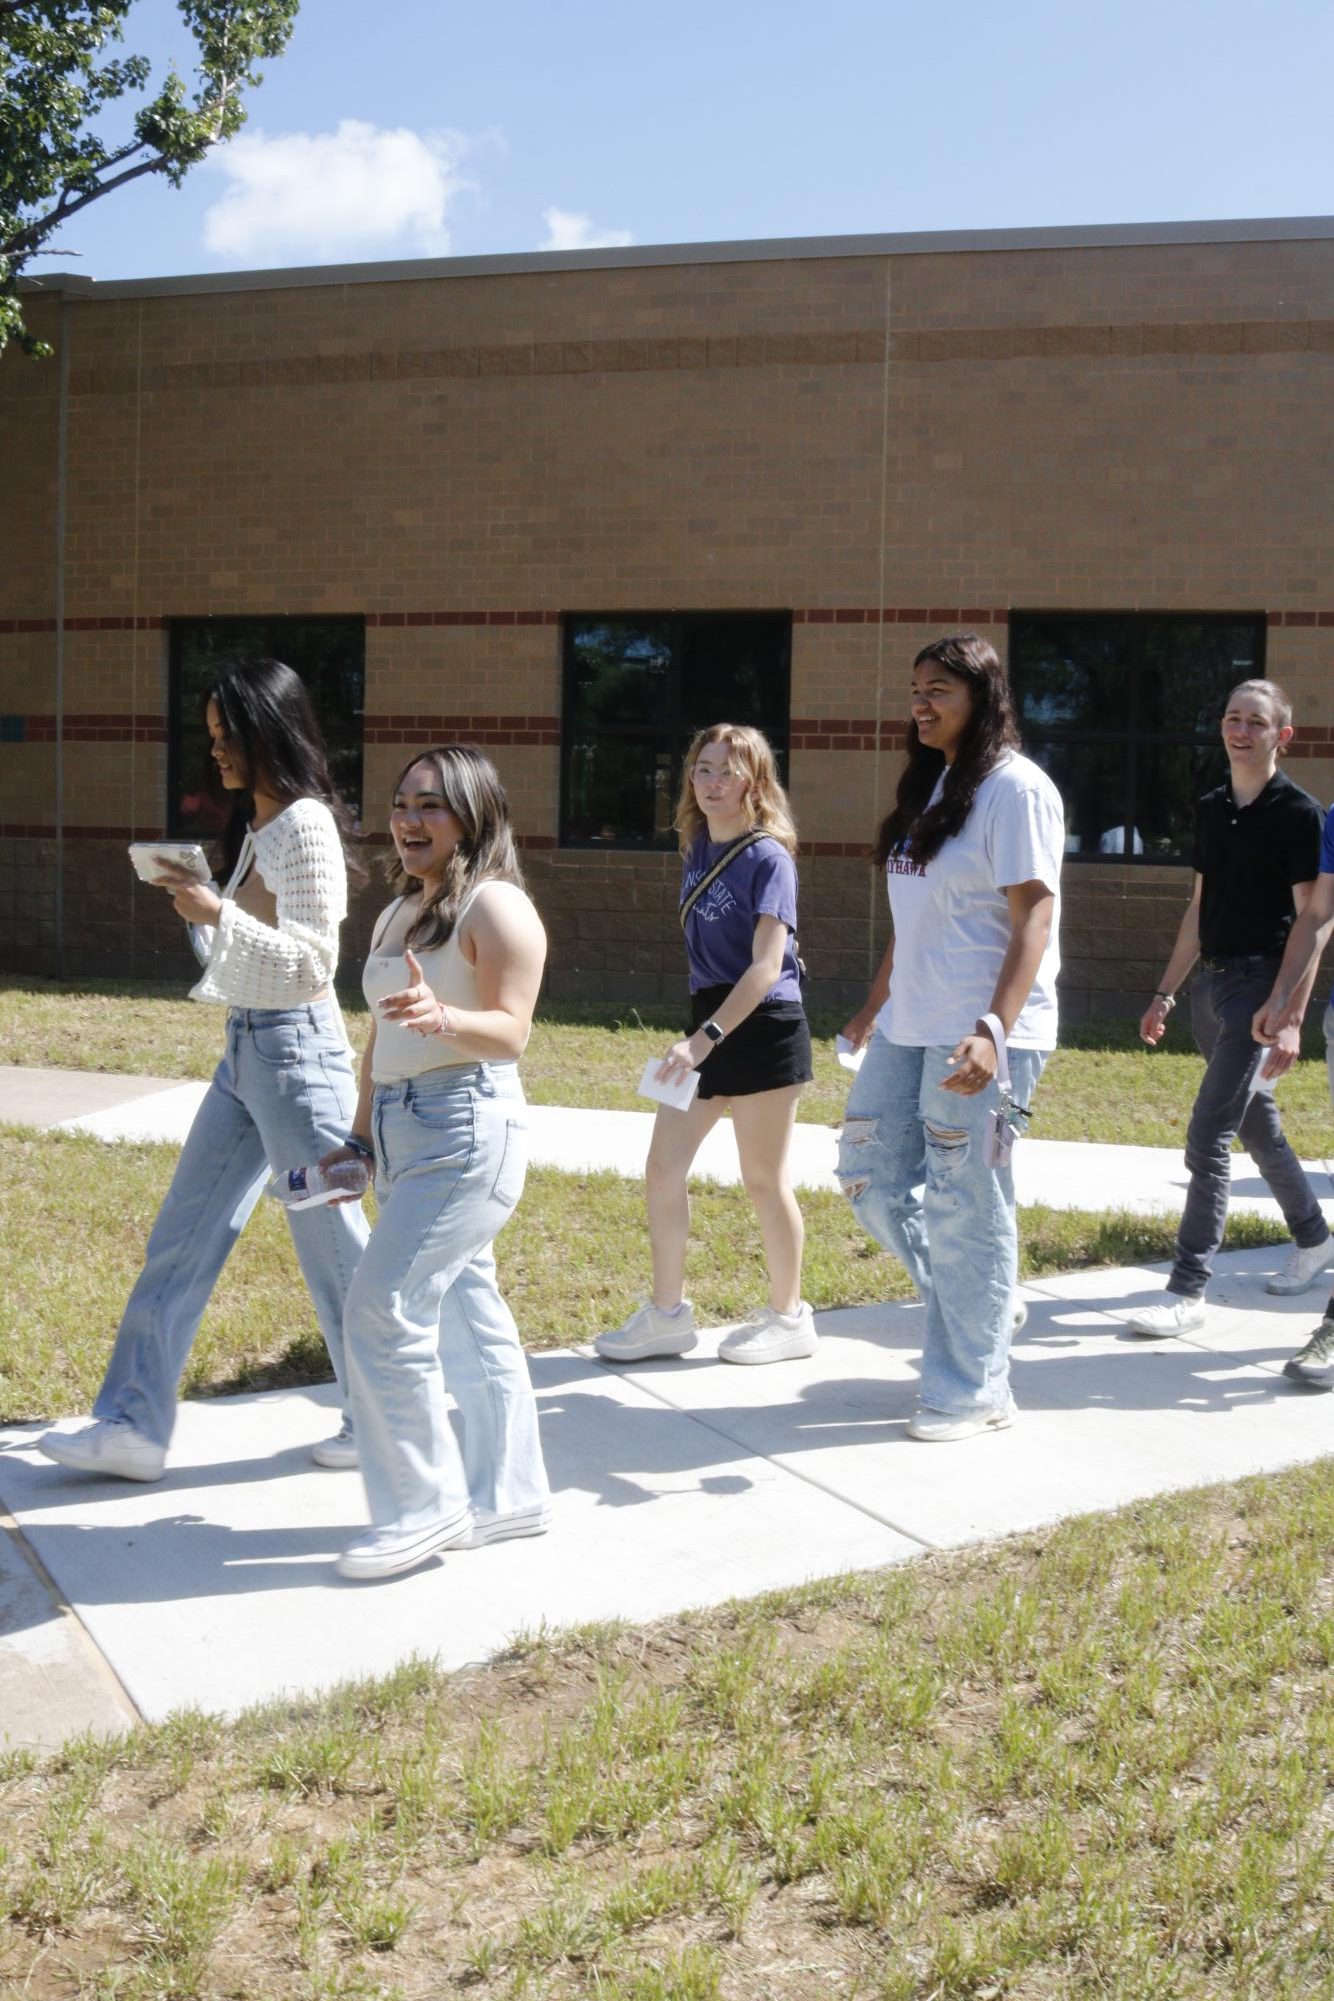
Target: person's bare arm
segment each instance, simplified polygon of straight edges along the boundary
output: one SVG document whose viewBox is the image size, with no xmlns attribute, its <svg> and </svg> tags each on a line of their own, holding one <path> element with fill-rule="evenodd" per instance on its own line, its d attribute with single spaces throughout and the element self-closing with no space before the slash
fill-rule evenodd
<svg viewBox="0 0 1334 2001">
<path fill-rule="evenodd" d="M 1293 894 L 1298 913 L 1289 934 L 1280 968 L 1269 996 L 1253 1017 L 1252 1032 L 1255 1040 L 1271 1048 L 1262 1073 L 1265 1077 L 1282 1075 L 1298 1057 L 1301 1024 L 1318 972 L 1320 958 L 1334 925 L 1334 874 L 1321 872 L 1312 883 L 1295 885 Z"/>
<path fill-rule="evenodd" d="M 845 1025 L 841 1033 L 854 1049 L 861 1048 L 870 1037 L 876 1019 L 889 997 L 894 956 L 894 941 L 892 936 L 872 982 L 866 1002 Z"/>
<path fill-rule="evenodd" d="M 1160 982 L 1160 991 L 1153 996 L 1141 1019 L 1140 1028 L 1141 1040 L 1153 1047 L 1161 1040 L 1178 989 L 1199 957 L 1199 922 L 1202 878 L 1197 872 L 1194 877 L 1192 896 L 1179 926 L 1176 940 Z"/>
<path fill-rule="evenodd" d="M 986 1012 L 999 1016 L 1007 1038 L 1031 992 L 1051 931 L 1055 905 L 1054 891 L 1037 879 L 1005 887 L 1012 932 Z M 952 1073 L 942 1081 L 942 1089 L 964 1095 L 976 1095 L 995 1077 L 998 1057 L 992 1036 L 979 1017 L 975 1031 L 958 1042 L 948 1060 Z"/>
<path fill-rule="evenodd" d="M 736 1030 L 780 979 L 789 931 L 786 923 L 776 915 L 763 914 L 757 918 L 753 935 L 752 960 L 712 1017 L 725 1036 Z M 657 1074 L 660 1081 L 667 1082 L 685 1075 L 704 1061 L 715 1044 L 699 1029 L 674 1044 L 660 1063 Z"/>
</svg>

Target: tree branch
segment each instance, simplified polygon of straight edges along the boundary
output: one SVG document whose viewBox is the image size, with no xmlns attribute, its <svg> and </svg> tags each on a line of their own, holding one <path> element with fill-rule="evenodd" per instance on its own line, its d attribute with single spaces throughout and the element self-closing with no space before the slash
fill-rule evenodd
<svg viewBox="0 0 1334 2001">
<path fill-rule="evenodd" d="M 0 246 L 0 254 L 17 266 L 33 253 L 42 240 L 58 226 L 99 198 L 144 175 L 165 170 L 166 161 L 160 153 L 89 189 L 71 202 L 67 200 L 68 190 L 63 192 L 55 209 L 22 229 Z"/>
</svg>

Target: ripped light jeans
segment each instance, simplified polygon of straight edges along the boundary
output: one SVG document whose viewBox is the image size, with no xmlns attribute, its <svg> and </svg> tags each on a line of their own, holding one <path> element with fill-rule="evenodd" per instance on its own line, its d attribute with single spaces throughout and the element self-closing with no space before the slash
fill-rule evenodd
<svg viewBox="0 0 1334 2001">
<path fill-rule="evenodd" d="M 987 1167 L 982 1153 L 986 1123 L 999 1102 L 995 1082 L 973 1097 L 943 1090 L 950 1047 L 910 1047 L 893 1044 L 875 1031 L 850 1093 L 840 1141 L 838 1170 L 841 1184 L 866 1232 L 901 1259 L 927 1308 L 919 1402 L 930 1409 L 961 1415 L 1004 1405 L 1009 1395 L 1008 1373 L 1018 1249 L 1013 1171 Z M 1012 1093 L 1019 1104 L 1029 1106 L 1047 1057 L 1045 1051 L 1009 1049 Z"/>
<path fill-rule="evenodd" d="M 497 1286 L 492 1241 L 513 1212 L 523 1188 L 527 1162 L 527 1110 L 515 1063 L 477 1063 L 430 1070 L 415 1078 L 374 1087 L 372 1122 L 376 1153 L 378 1217 L 347 1297 L 344 1324 L 350 1402 L 372 1524 L 408 1530 L 429 1526 L 469 1508 L 500 1516 L 543 1507 L 548 1496 L 533 1389 L 515 1321 Z M 447 1413 L 447 1389 L 457 1407 L 463 1434 L 461 1451 Z"/>
</svg>

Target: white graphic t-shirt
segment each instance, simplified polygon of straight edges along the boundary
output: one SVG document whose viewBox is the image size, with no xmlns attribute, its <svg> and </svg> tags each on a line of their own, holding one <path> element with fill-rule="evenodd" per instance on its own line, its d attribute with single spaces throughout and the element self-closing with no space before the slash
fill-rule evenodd
<svg viewBox="0 0 1334 2001">
<path fill-rule="evenodd" d="M 1010 1047 L 1052 1050 L 1057 1040 L 1056 977 L 1059 967 L 1060 874 L 1065 832 L 1061 797 L 1047 775 L 1027 757 L 1011 753 L 981 782 L 965 825 L 923 870 L 901 851 L 888 857 L 887 885 L 894 930 L 894 955 L 889 999 L 877 1018 L 877 1027 L 892 1043 L 915 1047 L 955 1045 L 987 1010 L 1012 933 L 1005 889 L 1036 879 L 1057 896 L 1051 934 L 1030 995 L 1007 1041 Z"/>
</svg>

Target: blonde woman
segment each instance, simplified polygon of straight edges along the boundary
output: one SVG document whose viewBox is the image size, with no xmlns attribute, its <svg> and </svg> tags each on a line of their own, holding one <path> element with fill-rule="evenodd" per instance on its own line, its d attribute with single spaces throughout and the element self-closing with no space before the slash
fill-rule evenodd
<svg viewBox="0 0 1334 2001">
<path fill-rule="evenodd" d="M 698 1092 L 688 1110 L 659 1107 L 646 1167 L 646 1198 L 653 1273 L 652 1295 L 621 1327 L 595 1339 L 596 1352 L 611 1361 L 632 1361 L 685 1354 L 696 1345 L 696 1319 L 682 1289 L 689 1220 L 687 1178 L 699 1146 L 726 1109 L 731 1110 L 744 1184 L 759 1220 L 770 1280 L 768 1302 L 718 1345 L 721 1360 L 759 1364 L 810 1356 L 818 1344 L 811 1308 L 800 1295 L 804 1224 L 791 1187 L 788 1162 L 798 1095 L 812 1075 L 810 1034 L 802 1002 L 797 952 L 796 830 L 767 739 L 753 728 L 720 722 L 698 733 L 688 749 L 675 822 L 683 855 L 681 907 L 691 990 L 691 1026 L 660 1063 L 657 1076 L 667 1083 L 699 1070 Z"/>
</svg>

